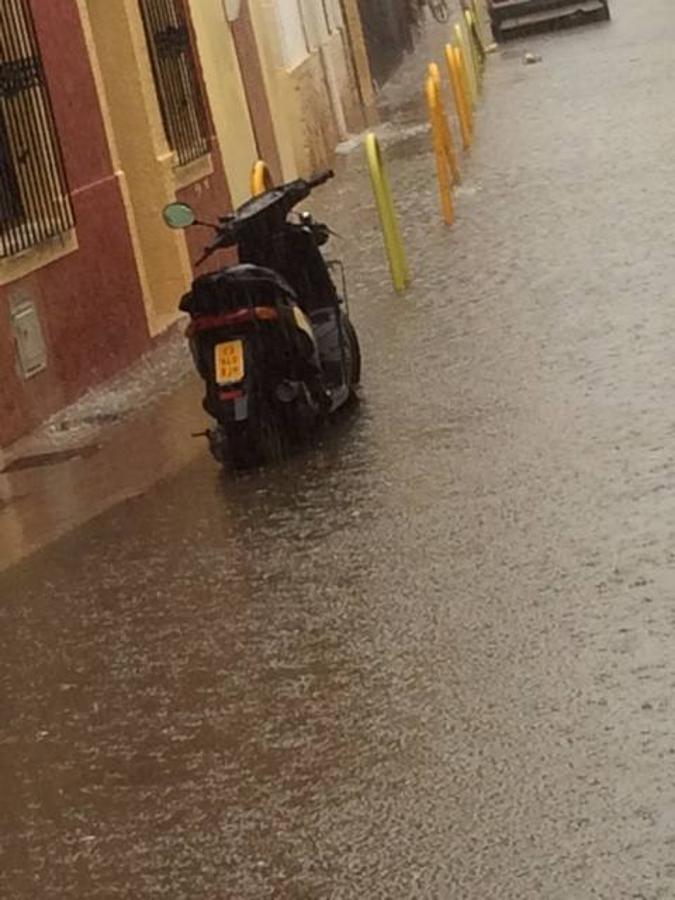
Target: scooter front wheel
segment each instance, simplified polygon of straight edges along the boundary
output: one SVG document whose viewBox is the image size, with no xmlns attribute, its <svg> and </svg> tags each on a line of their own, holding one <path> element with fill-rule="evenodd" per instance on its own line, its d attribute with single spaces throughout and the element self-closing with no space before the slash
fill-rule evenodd
<svg viewBox="0 0 675 900">
<path fill-rule="evenodd" d="M 434 19 L 440 24 L 448 22 L 450 15 L 450 11 L 446 0 L 429 0 L 429 5 Z"/>
<path fill-rule="evenodd" d="M 347 383 L 353 392 L 357 388 L 361 380 L 362 364 L 362 358 L 359 340 L 353 324 L 349 318 L 345 317 L 343 321 L 343 325 L 347 346 L 347 374 L 346 372 Z"/>
</svg>

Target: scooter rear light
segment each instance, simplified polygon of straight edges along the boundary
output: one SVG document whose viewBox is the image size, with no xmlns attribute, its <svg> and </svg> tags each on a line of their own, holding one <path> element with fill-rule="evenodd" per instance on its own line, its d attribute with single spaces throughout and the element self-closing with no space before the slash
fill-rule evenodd
<svg viewBox="0 0 675 900">
<path fill-rule="evenodd" d="M 239 389 L 235 389 L 237 390 L 221 391 L 219 393 L 219 399 L 224 402 L 233 401 L 240 399 L 244 396 L 244 392 Z"/>
<path fill-rule="evenodd" d="M 265 321 L 274 321 L 279 319 L 278 311 L 274 307 L 255 307 L 255 314 L 257 319 Z"/>
<path fill-rule="evenodd" d="M 244 307 L 231 312 L 213 316 L 201 316 L 194 319 L 191 324 L 192 333 L 217 329 L 230 326 L 236 326 L 255 321 L 276 321 L 279 317 L 278 311 L 273 307 L 261 306 L 257 307 Z"/>
</svg>

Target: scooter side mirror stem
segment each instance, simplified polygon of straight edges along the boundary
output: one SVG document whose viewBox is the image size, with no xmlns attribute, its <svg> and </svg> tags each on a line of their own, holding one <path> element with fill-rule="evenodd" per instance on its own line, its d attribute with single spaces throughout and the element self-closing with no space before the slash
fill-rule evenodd
<svg viewBox="0 0 675 900">
<path fill-rule="evenodd" d="M 173 229 L 179 230 L 183 230 L 195 225 L 211 228 L 216 231 L 220 230 L 217 225 L 199 220 L 196 216 L 195 212 L 189 204 L 180 202 L 173 202 L 164 207 L 163 214 L 163 218 L 167 226 Z"/>
</svg>

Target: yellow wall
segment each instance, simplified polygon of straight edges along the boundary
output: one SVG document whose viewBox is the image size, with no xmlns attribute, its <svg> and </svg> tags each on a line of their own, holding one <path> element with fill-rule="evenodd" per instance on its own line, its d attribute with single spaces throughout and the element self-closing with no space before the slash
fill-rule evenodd
<svg viewBox="0 0 675 900">
<path fill-rule="evenodd" d="M 308 176 L 332 164 L 336 145 L 347 136 L 343 130 L 346 112 L 350 112 L 348 124 L 359 132 L 365 123 L 363 119 L 357 123 L 352 111 L 359 106 L 355 88 L 346 62 L 340 33 L 336 32 L 319 48 L 309 52 L 305 60 L 292 69 L 279 71 L 278 76 L 287 104 L 286 118 L 291 125 L 288 146 L 292 147 L 296 167 L 302 176 Z M 333 80 L 333 94 L 328 80 L 330 66 Z"/>
<path fill-rule="evenodd" d="M 146 303 L 149 328 L 154 335 L 175 321 L 177 298 L 188 288 L 192 273 L 184 234 L 168 230 L 160 217 L 163 206 L 175 198 L 176 190 L 209 174 L 210 158 L 177 170 L 164 130 L 138 0 L 78 0 L 88 40 L 113 156 L 124 197 Z M 334 146 L 339 138 L 334 107 L 337 98 L 354 122 L 350 113 L 351 61 L 336 32 L 321 50 L 312 50 L 302 63 L 287 71 L 281 63 L 280 36 L 273 0 L 250 0 L 249 4 L 284 178 L 289 181 L 299 174 L 305 175 L 330 162 Z M 236 206 L 250 196 L 250 173 L 257 156 L 255 136 L 248 107 L 230 24 L 226 20 L 222 0 L 188 0 L 197 39 L 198 51 L 228 184 Z M 365 47 L 359 42 L 360 22 L 355 13 L 355 0 L 346 0 L 351 34 L 357 32 L 356 66 L 360 80 L 367 80 L 366 97 L 370 88 Z M 325 78 L 325 65 L 331 63 L 336 74 L 332 101 Z"/>
<path fill-rule="evenodd" d="M 321 51 L 315 49 L 306 60 L 285 75 L 290 91 L 301 100 L 300 107 L 301 111 L 295 122 L 295 130 L 293 138 L 296 160 L 302 175 L 307 176 L 315 173 L 331 164 L 335 147 L 341 138 L 336 122 L 326 80 Z"/>
<path fill-rule="evenodd" d="M 287 74 L 280 64 L 280 52 L 277 43 L 277 24 L 270 0 L 254 0 L 250 5 L 251 16 L 257 40 L 269 103 L 271 108 L 273 124 L 284 177 L 287 181 L 298 177 L 298 166 L 296 158 L 294 137 L 298 135 L 298 124 L 300 120 L 299 99 L 288 79 Z"/>
<path fill-rule="evenodd" d="M 101 75 L 101 98 L 107 107 L 107 121 L 114 134 L 114 148 L 127 186 L 131 215 L 130 225 L 148 293 L 146 308 L 151 333 L 157 333 L 177 319 L 177 300 L 191 282 L 191 270 L 185 236 L 166 227 L 161 217 L 162 207 L 175 198 L 177 182 L 173 153 L 169 149 L 163 127 L 138 3 L 134 0 L 84 0 L 97 68 Z"/>
<path fill-rule="evenodd" d="M 365 123 L 365 117 L 354 115 L 354 109 L 359 107 L 359 100 L 352 74 L 353 70 L 348 47 L 343 41 L 343 32 L 335 31 L 321 46 L 309 50 L 302 61 L 288 69 L 282 66 L 278 22 L 275 15 L 273 0 L 259 0 L 249 3 L 260 50 L 276 135 L 285 177 L 307 176 L 332 161 L 334 148 L 341 138 L 340 113 L 346 112 L 348 126 L 360 129 Z M 366 80 L 365 96 L 372 100 L 372 87 L 359 15 L 353 6 L 349 30 L 357 35 L 356 57 L 361 61 L 354 76 Z M 330 86 L 326 78 L 327 65 L 332 67 L 335 97 L 331 97 Z M 335 108 L 336 102 L 342 105 L 340 111 Z"/>
<path fill-rule="evenodd" d="M 300 63 L 287 70 L 283 65 L 276 0 L 249 0 L 249 9 L 254 30 L 284 179 L 291 180 L 300 174 L 307 175 L 330 162 L 335 144 L 340 140 L 339 113 L 345 112 L 349 127 L 359 131 L 365 123 L 353 77 L 359 78 L 366 104 L 371 105 L 374 99 L 367 57 L 356 0 L 346 0 L 347 27 L 344 32 L 334 32 L 321 49 L 313 48 Z M 235 206 L 249 196 L 250 171 L 256 158 L 256 144 L 230 24 L 226 21 L 222 0 L 189 0 L 199 53 L 224 165 Z M 326 66 L 333 72 L 333 98 L 326 80 Z M 348 43 L 351 38 L 354 49 L 355 73 Z"/>
<path fill-rule="evenodd" d="M 347 32 L 346 38 L 351 46 L 351 51 L 362 98 L 366 108 L 365 112 L 367 116 L 371 115 L 375 102 L 375 94 L 367 49 L 357 0 L 343 0 L 342 8 Z"/>
<path fill-rule="evenodd" d="M 190 11 L 197 38 L 197 46 L 224 166 L 234 205 L 238 206 L 250 197 L 250 174 L 257 157 L 255 137 L 249 113 L 230 26 L 225 17 L 222 0 L 190 0 Z"/>
</svg>

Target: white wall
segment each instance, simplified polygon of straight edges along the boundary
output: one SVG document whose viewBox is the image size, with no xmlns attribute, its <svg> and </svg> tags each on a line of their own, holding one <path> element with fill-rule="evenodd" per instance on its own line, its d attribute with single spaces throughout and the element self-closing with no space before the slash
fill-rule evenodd
<svg viewBox="0 0 675 900">
<path fill-rule="evenodd" d="M 328 21 L 328 26 L 331 32 L 344 26 L 342 11 L 340 0 L 322 0 L 325 8 Z"/>
<path fill-rule="evenodd" d="M 329 32 L 322 0 L 299 0 L 306 33 L 308 42 L 311 50 L 314 50 L 321 46 L 329 38 Z"/>
<path fill-rule="evenodd" d="M 288 69 L 294 68 L 302 62 L 308 55 L 308 49 L 298 0 L 274 0 L 273 5 L 278 37 L 278 46 L 281 57 L 279 61 L 281 67 Z"/>
<path fill-rule="evenodd" d="M 317 49 L 326 43 L 333 32 L 343 26 L 342 10 L 339 0 L 272 0 L 278 35 L 278 45 L 281 56 L 279 63 L 283 68 L 290 69 L 294 68 L 307 58 L 308 53 Z"/>
</svg>

